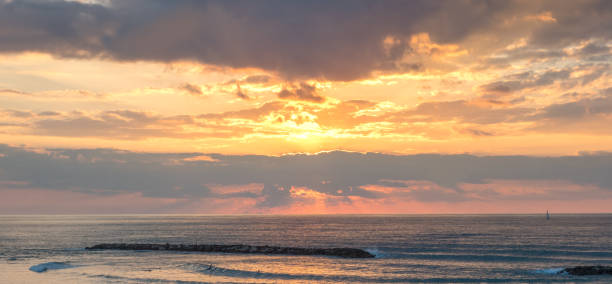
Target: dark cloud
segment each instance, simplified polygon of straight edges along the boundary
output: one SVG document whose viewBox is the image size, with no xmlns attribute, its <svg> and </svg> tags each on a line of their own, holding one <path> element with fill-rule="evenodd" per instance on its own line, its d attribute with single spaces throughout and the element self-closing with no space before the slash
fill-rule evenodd
<svg viewBox="0 0 612 284">
<path fill-rule="evenodd" d="M 61 113 L 53 111 L 42 111 L 44 112 L 40 112 L 39 111 L 38 116 L 57 116 L 61 115 Z"/>
<path fill-rule="evenodd" d="M 518 91 L 528 88 L 532 88 L 548 86 L 556 82 L 563 80 L 568 79 L 572 71 L 570 68 L 566 68 L 559 70 L 550 70 L 540 73 L 525 72 L 508 76 L 503 80 L 497 81 L 480 86 L 481 92 L 490 92 L 500 94 L 512 93 Z"/>
<path fill-rule="evenodd" d="M 34 114 L 33 113 L 28 111 L 10 110 L 7 110 L 3 111 L 6 115 L 18 118 L 30 118 L 34 116 Z"/>
<path fill-rule="evenodd" d="M 97 56 L 103 53 L 105 38 L 111 36 L 112 31 L 116 29 L 118 20 L 111 10 L 99 5 L 86 5 L 75 2 L 51 1 L 9 1 L 0 3 L 0 43 L 0 51 L 10 52 L 17 51 L 40 51 L 49 52 L 58 56 L 85 57 Z M 106 30 L 110 34 L 104 35 Z"/>
<path fill-rule="evenodd" d="M 608 95 L 608 96 L 596 98 L 588 98 L 579 100 L 574 102 L 559 104 L 553 104 L 542 109 L 540 113 L 535 115 L 533 118 L 537 120 L 544 119 L 559 119 L 576 120 L 590 116 L 608 115 L 612 113 L 612 95 Z"/>
<path fill-rule="evenodd" d="M 271 82 L 273 78 L 272 76 L 266 75 L 252 75 L 242 79 L 233 79 L 228 81 L 223 84 L 226 85 L 233 85 L 238 83 L 241 84 L 266 84 Z"/>
<path fill-rule="evenodd" d="M 583 86 L 588 84 L 602 77 L 605 77 L 611 75 L 610 63 L 600 63 L 591 66 L 591 72 L 582 76 L 576 78 L 572 78 L 576 83 Z M 588 69 L 584 66 L 578 66 L 579 69 Z M 588 66 L 590 65 L 585 65 Z"/>
<path fill-rule="evenodd" d="M 612 95 L 606 96 L 580 99 L 573 102 L 558 104 L 553 104 L 543 108 L 538 112 L 532 115 L 526 116 L 525 120 L 534 122 L 534 126 L 529 129 L 541 132 L 568 133 L 583 133 L 593 135 L 610 135 L 612 132 L 611 123 L 612 125 Z"/>
<path fill-rule="evenodd" d="M 13 126 L 22 127 L 27 126 L 27 124 L 21 123 L 14 123 L 4 122 L 0 122 L 0 127 L 15 127 Z"/>
<path fill-rule="evenodd" d="M 282 0 L 252 1 L 200 1 L 190 0 L 168 1 L 110 1 L 107 6 L 86 4 L 77 2 L 16 0 L 1 2 L 0 7 L 0 52 L 43 51 L 59 56 L 83 58 L 98 57 L 119 60 L 146 60 L 159 61 L 192 60 L 225 67 L 256 67 L 278 74 L 285 79 L 294 80 L 321 78 L 332 80 L 350 80 L 366 77 L 373 71 L 409 72 L 422 69 L 423 62 L 401 62 L 402 58 L 415 52 L 408 44 L 411 35 L 426 32 L 437 43 L 460 43 L 472 35 L 483 34 L 497 39 L 489 42 L 505 43 L 525 36 L 536 51 L 539 46 L 550 48 L 564 46 L 592 38 L 611 39 L 612 21 L 610 1 L 574 1 L 561 5 L 556 1 L 539 1 L 532 5 L 526 5 L 521 1 L 383 1 L 357 0 L 325 1 L 286 1 Z M 556 21 L 539 24 L 523 20 L 548 10 Z M 396 43 L 390 46 L 382 43 L 388 37 L 396 38 Z"/>
<path fill-rule="evenodd" d="M 199 86 L 187 83 L 184 84 L 180 86 L 180 90 L 181 89 L 193 95 L 202 95 L 202 91 L 200 87 Z"/>
<path fill-rule="evenodd" d="M 536 91 L 541 88 L 557 84 L 562 88 L 571 88 L 577 86 L 585 86 L 592 82 L 601 78 L 605 78 L 610 72 L 610 65 L 607 63 L 589 63 L 568 68 L 548 70 L 540 73 L 530 72 L 519 73 L 505 76 L 499 80 L 479 86 L 479 90 L 482 94 L 481 98 L 489 100 L 512 99 L 510 103 L 521 97 L 511 97 L 523 90 Z M 579 76 L 572 76 L 573 72 L 581 75 Z"/>
<path fill-rule="evenodd" d="M 257 198 L 259 207 L 273 207 L 287 205 L 294 201 L 290 193 L 291 188 L 305 187 L 327 195 L 340 197 L 353 196 L 374 199 L 384 197 L 391 194 L 367 189 L 371 186 L 390 186 L 399 188 L 399 194 L 421 201 L 443 201 L 450 202 L 472 200 L 472 196 L 466 190 L 465 184 L 482 185 L 492 180 L 547 181 L 563 181 L 574 184 L 608 189 L 608 197 L 612 188 L 612 155 L 593 153 L 586 155 L 558 157 L 498 156 L 448 155 L 427 154 L 402 156 L 370 153 L 331 152 L 314 155 L 291 155 L 278 157 L 250 155 L 238 156 L 207 154 L 213 161 L 193 160 L 202 153 L 165 154 L 161 153 L 142 153 L 104 149 L 81 150 L 51 149 L 35 152 L 22 148 L 0 145 L 0 180 L 4 187 L 65 190 L 95 194 L 114 194 L 122 192 L 142 192 L 144 196 L 165 197 L 220 197 L 205 185 L 210 184 L 225 186 L 252 184 L 263 184 L 262 192 L 244 191 L 232 191 L 236 196 Z M 580 191 L 571 197 L 580 199 Z M 520 197 L 530 199 L 530 195 Z"/>
<path fill-rule="evenodd" d="M 291 89 L 285 88 L 278 93 L 278 97 L 282 99 L 298 100 L 319 103 L 326 101 L 324 97 L 317 94 L 317 90 L 316 86 L 307 84 L 302 82 L 299 86 L 290 88 Z"/>
<path fill-rule="evenodd" d="M 467 132 L 474 136 L 493 136 L 494 134 L 490 132 L 484 131 L 484 130 L 469 128 L 471 129 L 466 129 Z"/>
<path fill-rule="evenodd" d="M 524 88 L 523 84 L 519 81 L 495 81 L 497 82 L 490 83 L 480 86 L 480 90 L 483 92 L 490 92 L 498 94 L 508 94 L 521 89 Z"/>
<path fill-rule="evenodd" d="M 273 78 L 267 75 L 252 75 L 240 81 L 248 84 L 261 84 L 268 83 Z"/>
<path fill-rule="evenodd" d="M 28 93 L 17 90 L 11 89 L 0 89 L 0 93 L 8 93 L 12 94 L 21 95 L 28 94 Z"/>
<path fill-rule="evenodd" d="M 537 87 L 550 85 L 559 80 L 563 80 L 568 78 L 571 74 L 571 70 L 565 69 L 561 69 L 563 70 L 550 70 L 538 75 L 532 82 L 532 86 L 537 86 Z"/>
<path fill-rule="evenodd" d="M 277 185 L 266 184 L 262 190 L 262 194 L 263 200 L 257 203 L 257 206 L 261 208 L 268 208 L 286 205 L 290 204 L 292 200 L 291 197 L 289 188 L 284 188 Z"/>
<path fill-rule="evenodd" d="M 612 49 L 604 44 L 603 44 L 595 42 L 590 42 L 579 50 L 578 50 L 577 54 L 583 56 L 590 56 L 604 54 L 610 55 L 608 54 L 612 53 Z"/>
<path fill-rule="evenodd" d="M 241 99 L 246 100 L 252 99 L 247 95 L 247 94 L 243 92 L 239 84 L 237 84 L 236 87 L 236 96 Z"/>
<path fill-rule="evenodd" d="M 551 16 L 556 20 L 550 23 L 541 25 L 538 29 L 533 30 L 532 36 L 530 38 L 530 43 L 539 46 L 556 48 L 595 38 L 612 39 L 612 3 L 609 1 L 588 1 L 573 1 L 561 3 L 557 1 L 545 1 L 538 3 L 540 7 L 551 12 Z"/>
</svg>

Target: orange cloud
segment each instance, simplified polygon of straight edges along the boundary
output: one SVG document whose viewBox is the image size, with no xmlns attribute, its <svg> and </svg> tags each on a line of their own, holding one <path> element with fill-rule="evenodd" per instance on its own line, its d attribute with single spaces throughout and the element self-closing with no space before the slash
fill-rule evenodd
<svg viewBox="0 0 612 284">
<path fill-rule="evenodd" d="M 206 186 L 212 190 L 215 194 L 222 195 L 241 193 L 251 193 L 256 195 L 261 194 L 264 186 L 263 184 L 252 183 L 254 184 L 236 185 L 223 185 L 207 184 Z"/>
</svg>

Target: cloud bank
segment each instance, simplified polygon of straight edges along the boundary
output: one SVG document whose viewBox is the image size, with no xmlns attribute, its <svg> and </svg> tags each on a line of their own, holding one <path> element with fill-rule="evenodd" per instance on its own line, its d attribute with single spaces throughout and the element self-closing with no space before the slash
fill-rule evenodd
<svg viewBox="0 0 612 284">
<path fill-rule="evenodd" d="M 278 73 L 284 78 L 295 79 L 322 78 L 330 80 L 352 80 L 369 76 L 373 71 L 412 72 L 427 62 L 421 55 L 433 56 L 450 51 L 438 46 L 434 48 L 411 42 L 413 35 L 427 33 L 433 41 L 443 44 L 463 43 L 476 36 L 493 38 L 486 47 L 472 47 L 476 53 L 507 44 L 528 32 L 528 45 L 530 49 L 559 47 L 591 38 L 611 38 L 612 28 L 612 9 L 609 1 L 574 1 L 561 3 L 557 1 L 503 1 L 378 1 L 358 0 L 336 1 L 189 1 L 107 1 L 105 5 L 58 1 L 30 1 L 17 0 L 0 2 L 0 52 L 40 51 L 62 57 L 83 58 L 99 57 L 122 61 L 146 60 L 167 62 L 181 60 L 193 60 L 212 65 L 236 68 L 252 67 Z M 586 53 L 602 52 L 602 46 L 592 46 L 582 51 Z"/>
<path fill-rule="evenodd" d="M 313 155 L 258 156 L 254 155 L 236 156 L 197 153 L 175 154 L 140 153 L 105 149 L 77 150 L 62 149 L 32 150 L 4 145 L 0 147 L 0 188 L 13 194 L 19 191 L 43 190 L 109 198 L 113 196 L 135 196 L 151 201 L 178 200 L 188 201 L 207 200 L 202 207 L 221 202 L 240 202 L 231 208 L 248 212 L 268 212 L 319 201 L 325 206 L 353 206 L 362 202 L 383 202 L 389 205 L 405 202 L 459 204 L 475 201 L 493 203 L 507 201 L 554 201 L 607 200 L 612 198 L 612 156 L 607 153 L 590 153 L 578 156 L 553 157 L 448 155 L 427 154 L 398 156 L 372 153 L 329 152 Z"/>
</svg>

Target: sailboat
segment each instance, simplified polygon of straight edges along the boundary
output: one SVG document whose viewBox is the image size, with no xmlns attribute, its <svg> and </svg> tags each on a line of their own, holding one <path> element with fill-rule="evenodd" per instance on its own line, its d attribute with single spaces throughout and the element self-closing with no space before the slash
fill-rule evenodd
<svg viewBox="0 0 612 284">
<path fill-rule="evenodd" d="M 546 216 L 546 220 L 549 220 L 550 219 L 550 215 L 547 209 Z"/>
</svg>

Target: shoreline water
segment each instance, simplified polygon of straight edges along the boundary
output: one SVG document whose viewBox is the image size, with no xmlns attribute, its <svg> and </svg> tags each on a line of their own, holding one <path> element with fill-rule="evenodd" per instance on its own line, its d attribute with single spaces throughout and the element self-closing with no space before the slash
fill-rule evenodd
<svg viewBox="0 0 612 284">
<path fill-rule="evenodd" d="M 257 283 L 282 282 L 294 283 L 319 282 L 369 283 L 442 282 L 610 282 L 610 277 L 564 275 L 544 272 L 554 269 L 583 265 L 612 265 L 612 252 L 609 245 L 612 241 L 612 215 L 556 215 L 547 222 L 542 215 L 416 216 L 412 215 L 342 216 L 333 215 L 299 216 L 178 216 L 174 215 L 138 216 L 94 216 L 0 217 L 0 281 L 8 283 L 140 283 L 144 282 L 167 283 L 237 283 L 248 282 Z M 198 253 L 163 251 L 85 251 L 84 247 L 103 242 L 148 243 L 203 243 L 265 245 L 311 247 L 356 247 L 376 252 L 377 258 L 351 259 L 333 257 L 250 254 Z M 47 268 L 46 272 L 33 272 L 28 268 L 49 263 L 67 264 L 64 269 Z"/>
</svg>

